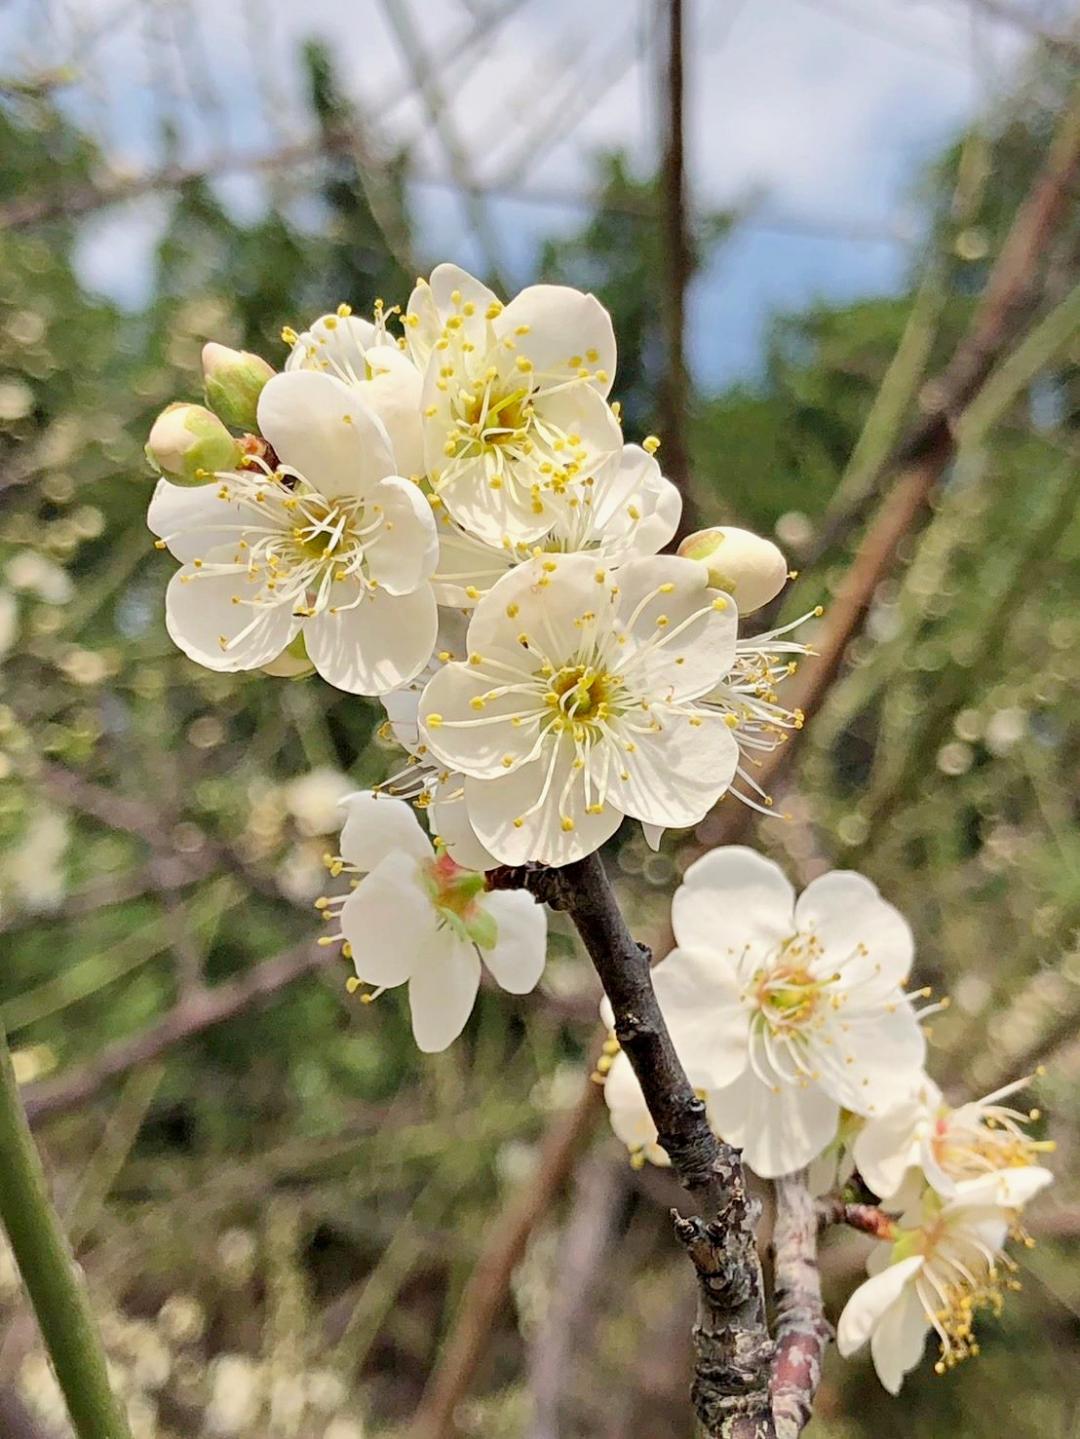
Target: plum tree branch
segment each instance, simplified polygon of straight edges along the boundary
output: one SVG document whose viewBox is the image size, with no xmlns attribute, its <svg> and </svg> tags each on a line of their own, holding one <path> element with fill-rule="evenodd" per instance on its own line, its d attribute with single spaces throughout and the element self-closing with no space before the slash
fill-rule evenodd
<svg viewBox="0 0 1080 1439">
<path fill-rule="evenodd" d="M 594 854 L 555 871 L 536 866 L 494 871 L 489 882 L 495 887 L 524 887 L 571 918 L 597 971 L 615 1015 L 615 1033 L 636 1074 L 661 1143 L 696 1212 L 673 1215 L 675 1231 L 695 1268 L 698 1284 L 698 1313 L 693 1335 L 695 1357 L 692 1396 L 698 1418 L 708 1435 L 721 1439 L 793 1439 L 810 1415 L 826 1337 L 811 1277 L 817 1228 L 812 1203 L 796 1188 L 784 1191 L 783 1263 L 787 1300 L 776 1345 L 768 1329 L 762 1269 L 755 1239 L 761 1204 L 749 1193 L 739 1152 L 712 1133 L 703 1103 L 691 1085 L 676 1052 L 652 985 L 649 950 L 631 936 L 599 855 Z M 776 1398 L 784 1428 L 777 1428 Z"/>
</svg>

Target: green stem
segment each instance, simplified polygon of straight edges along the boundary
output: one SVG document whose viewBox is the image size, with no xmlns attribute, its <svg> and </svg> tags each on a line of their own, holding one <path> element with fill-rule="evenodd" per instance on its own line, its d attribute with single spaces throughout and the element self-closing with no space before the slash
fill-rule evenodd
<svg viewBox="0 0 1080 1439">
<path fill-rule="evenodd" d="M 79 1439 L 132 1439 L 122 1408 L 109 1387 L 105 1355 L 95 1323 L 82 1277 L 49 1197 L 46 1178 L 22 1108 L 5 1033 L 0 1027 L 0 1215 Z"/>
</svg>

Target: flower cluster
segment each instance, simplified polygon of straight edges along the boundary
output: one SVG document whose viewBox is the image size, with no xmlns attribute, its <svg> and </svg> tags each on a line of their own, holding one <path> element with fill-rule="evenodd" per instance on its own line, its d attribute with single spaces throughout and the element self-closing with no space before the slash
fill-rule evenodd
<svg viewBox="0 0 1080 1439">
<path fill-rule="evenodd" d="M 258 357 L 209 343 L 203 354 L 207 405 L 171 404 L 154 425 L 146 452 L 162 474 L 149 507 L 149 526 L 180 564 L 165 595 L 167 630 L 186 656 L 214 670 L 318 675 L 342 691 L 381 698 L 411 758 L 394 791 L 421 801 L 443 850 L 457 863 L 477 868 L 528 861 L 562 864 L 592 852 L 629 816 L 641 820 L 653 844 L 664 828 L 694 825 L 739 777 L 744 799 L 767 803 L 752 777 L 756 754 L 783 741 L 802 718 L 779 703 L 777 688 L 805 647 L 783 631 L 740 641 L 737 616 L 772 600 L 788 576 L 777 547 L 745 531 L 719 528 L 689 537 L 675 556 L 658 553 L 675 537 L 682 501 L 654 458 L 658 442 L 625 443 L 612 390 L 617 352 L 610 317 L 595 297 L 562 286 L 532 285 L 506 305 L 467 272 L 445 263 L 418 283 L 402 312 L 378 306 L 371 322 L 342 307 L 301 332 L 285 331 L 290 353 L 280 374 Z"/>
<path fill-rule="evenodd" d="M 653 969 L 654 986 L 676 1049 L 718 1135 L 741 1150 L 746 1164 L 765 1179 L 807 1168 L 825 1190 L 854 1172 L 881 1201 L 883 1242 L 869 1259 L 870 1278 L 854 1292 L 839 1321 L 839 1352 L 849 1356 L 869 1340 L 877 1374 L 893 1394 L 919 1360 L 930 1329 L 940 1341 L 939 1373 L 979 1350 L 972 1325 L 979 1309 L 999 1310 L 1016 1266 L 1003 1251 L 1010 1234 L 1027 1240 L 1018 1228 L 1019 1210 L 1053 1178 L 1038 1160 L 1053 1145 L 1032 1139 L 1024 1128 L 1039 1112 L 1022 1113 L 1002 1103 L 1029 1081 L 1022 1080 L 979 1101 L 950 1107 L 924 1070 L 925 1046 L 919 1019 L 940 1006 L 914 1007 L 929 991 L 906 989 L 914 952 L 911 929 L 869 880 L 853 872 L 832 872 L 813 881 L 798 898 L 779 867 L 750 850 L 735 846 L 715 850 L 691 865 L 673 899 L 672 926 L 678 947 Z M 612 1036 L 601 1063 L 612 1127 L 637 1162 L 668 1163 L 627 1056 Z"/>
</svg>

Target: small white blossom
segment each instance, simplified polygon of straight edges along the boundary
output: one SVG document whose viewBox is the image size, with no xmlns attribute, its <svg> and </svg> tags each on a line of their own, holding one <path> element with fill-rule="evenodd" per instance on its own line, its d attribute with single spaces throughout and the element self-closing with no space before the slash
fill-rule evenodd
<svg viewBox="0 0 1080 1439">
<path fill-rule="evenodd" d="M 505 307 L 489 289 L 456 266 L 443 264 L 413 290 L 405 317 L 405 338 L 411 354 L 424 373 L 422 403 L 425 467 L 437 500 L 466 531 L 494 546 L 538 540 L 567 512 L 570 503 L 620 465 L 622 430 L 606 401 L 613 380 L 616 350 L 610 315 L 594 297 L 563 286 L 530 286 Z"/>
<path fill-rule="evenodd" d="M 1053 1180 L 1049 1170 L 1033 1166 L 1005 1170 L 960 1184 L 953 1198 L 944 1201 L 931 1190 L 919 1214 L 905 1217 L 892 1242 L 878 1247 L 866 1265 L 871 1277 L 856 1289 L 840 1317 L 836 1341 L 840 1354 L 848 1358 L 869 1340 L 875 1369 L 886 1390 L 898 1394 L 905 1375 L 921 1361 L 927 1332 L 933 1328 L 940 1342 L 939 1373 L 979 1351 L 973 1324 L 979 1310 L 1000 1311 L 1014 1265 L 1003 1252 L 1006 1241 L 1021 1208 Z"/>
<path fill-rule="evenodd" d="M 507 571 L 543 552 L 588 553 L 609 568 L 633 558 L 656 554 L 674 537 L 683 504 L 677 488 L 663 476 L 654 457 L 638 445 L 625 445 L 618 468 L 609 466 L 598 480 L 571 497 L 549 532 L 533 543 L 520 542 L 493 546 L 471 535 L 454 522 L 443 507 L 438 508 L 440 548 L 439 562 L 432 581 L 439 603 L 466 608 L 475 604 Z"/>
<path fill-rule="evenodd" d="M 777 865 L 741 846 L 716 849 L 691 866 L 673 900 L 672 925 L 678 947 L 653 969 L 654 987 L 678 1053 L 693 1083 L 706 1091 L 711 1123 L 721 1137 L 742 1150 L 747 1165 L 765 1179 L 801 1170 L 836 1140 L 842 1109 L 862 1116 L 886 1109 L 910 1093 L 920 1074 L 926 1047 L 918 1021 L 901 987 L 912 962 L 913 942 L 907 923 L 866 878 L 851 872 L 832 872 L 812 882 L 799 899 Z"/>
<path fill-rule="evenodd" d="M 387 332 L 383 311 L 377 308 L 375 322 L 352 315 L 348 306 L 342 306 L 334 313 L 324 315 L 299 335 L 288 330 L 284 337 L 293 345 L 284 370 L 304 369 L 328 373 L 352 387 L 382 422 L 391 440 L 397 473 L 418 479 L 424 472 L 421 396 L 423 376 L 412 359 Z"/>
<path fill-rule="evenodd" d="M 698 822 L 729 785 L 738 761 L 738 749 L 725 718 L 697 702 L 730 667 L 735 648 L 735 603 L 707 588 L 702 567 L 671 555 L 632 560 L 612 574 L 588 555 L 554 555 L 533 560 L 508 573 L 476 607 L 468 630 L 468 660 L 446 664 L 430 681 L 420 701 L 421 737 L 434 757 L 463 776 L 467 816 L 481 842 L 502 863 L 564 864 L 598 849 L 627 814 L 648 824 L 684 827 Z"/>
<path fill-rule="evenodd" d="M 869 1186 L 885 1203 L 906 1192 L 905 1180 L 916 1170 L 937 1193 L 948 1199 L 956 1194 L 962 1183 L 1000 1170 L 1037 1164 L 1039 1155 L 1054 1150 L 1053 1142 L 1032 1140 L 1021 1126 L 1039 1117 L 1037 1111 L 1022 1112 L 1001 1103 L 1031 1082 L 1027 1076 L 983 1098 L 953 1108 L 946 1103 L 934 1082 L 925 1076 L 913 1095 L 886 1113 L 868 1121 L 853 1143 L 856 1167 Z"/>
<path fill-rule="evenodd" d="M 413 678 L 429 660 L 436 634 L 437 610 L 429 581 L 438 553 L 431 509 L 415 484 L 394 474 L 394 458 L 384 427 L 353 389 L 327 374 L 298 371 L 271 378 L 258 398 L 259 425 L 280 462 L 273 472 L 264 466 L 218 474 L 214 483 L 186 489 L 160 480 L 151 503 L 147 523 L 182 564 L 166 591 L 166 622 L 170 635 L 189 658 L 213 670 L 234 671 L 256 668 L 276 660 L 302 632 L 308 658 L 324 680 L 351 693 L 382 694 Z"/>
<path fill-rule="evenodd" d="M 483 964 L 504 990 L 526 994 L 536 986 L 545 964 L 546 913 L 526 891 L 485 892 L 483 875 L 460 867 L 446 853 L 437 853 L 407 803 L 396 798 L 363 791 L 346 799 L 347 818 L 340 840 L 341 856 L 334 870 L 364 876 L 346 897 L 321 903 L 325 913 L 336 918 L 359 980 L 377 986 L 377 992 L 407 982 L 414 1037 L 425 1052 L 444 1050 L 461 1032 L 473 1008 Z"/>
</svg>

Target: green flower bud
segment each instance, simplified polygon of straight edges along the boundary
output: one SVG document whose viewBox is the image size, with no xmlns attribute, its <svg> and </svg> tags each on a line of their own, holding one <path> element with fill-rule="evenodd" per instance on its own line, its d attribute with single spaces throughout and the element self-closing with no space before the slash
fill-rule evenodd
<svg viewBox="0 0 1080 1439">
<path fill-rule="evenodd" d="M 732 527 L 714 527 L 688 536 L 678 546 L 678 555 L 703 563 L 708 568 L 708 585 L 733 595 L 741 615 L 751 613 L 766 604 L 778 594 L 788 579 L 788 564 L 782 552 L 770 541 L 743 529 Z"/>
<path fill-rule="evenodd" d="M 247 431 L 255 431 L 257 403 L 263 387 L 275 372 L 267 362 L 253 353 L 237 351 L 210 341 L 203 347 L 202 360 L 207 403 L 226 424 Z"/>
<path fill-rule="evenodd" d="M 182 484 L 197 484 L 209 479 L 213 472 L 234 469 L 244 453 L 239 441 L 229 433 L 218 417 L 202 406 L 180 402 L 170 405 L 159 415 L 152 428 L 145 452 L 149 461 L 163 474 Z"/>
</svg>

